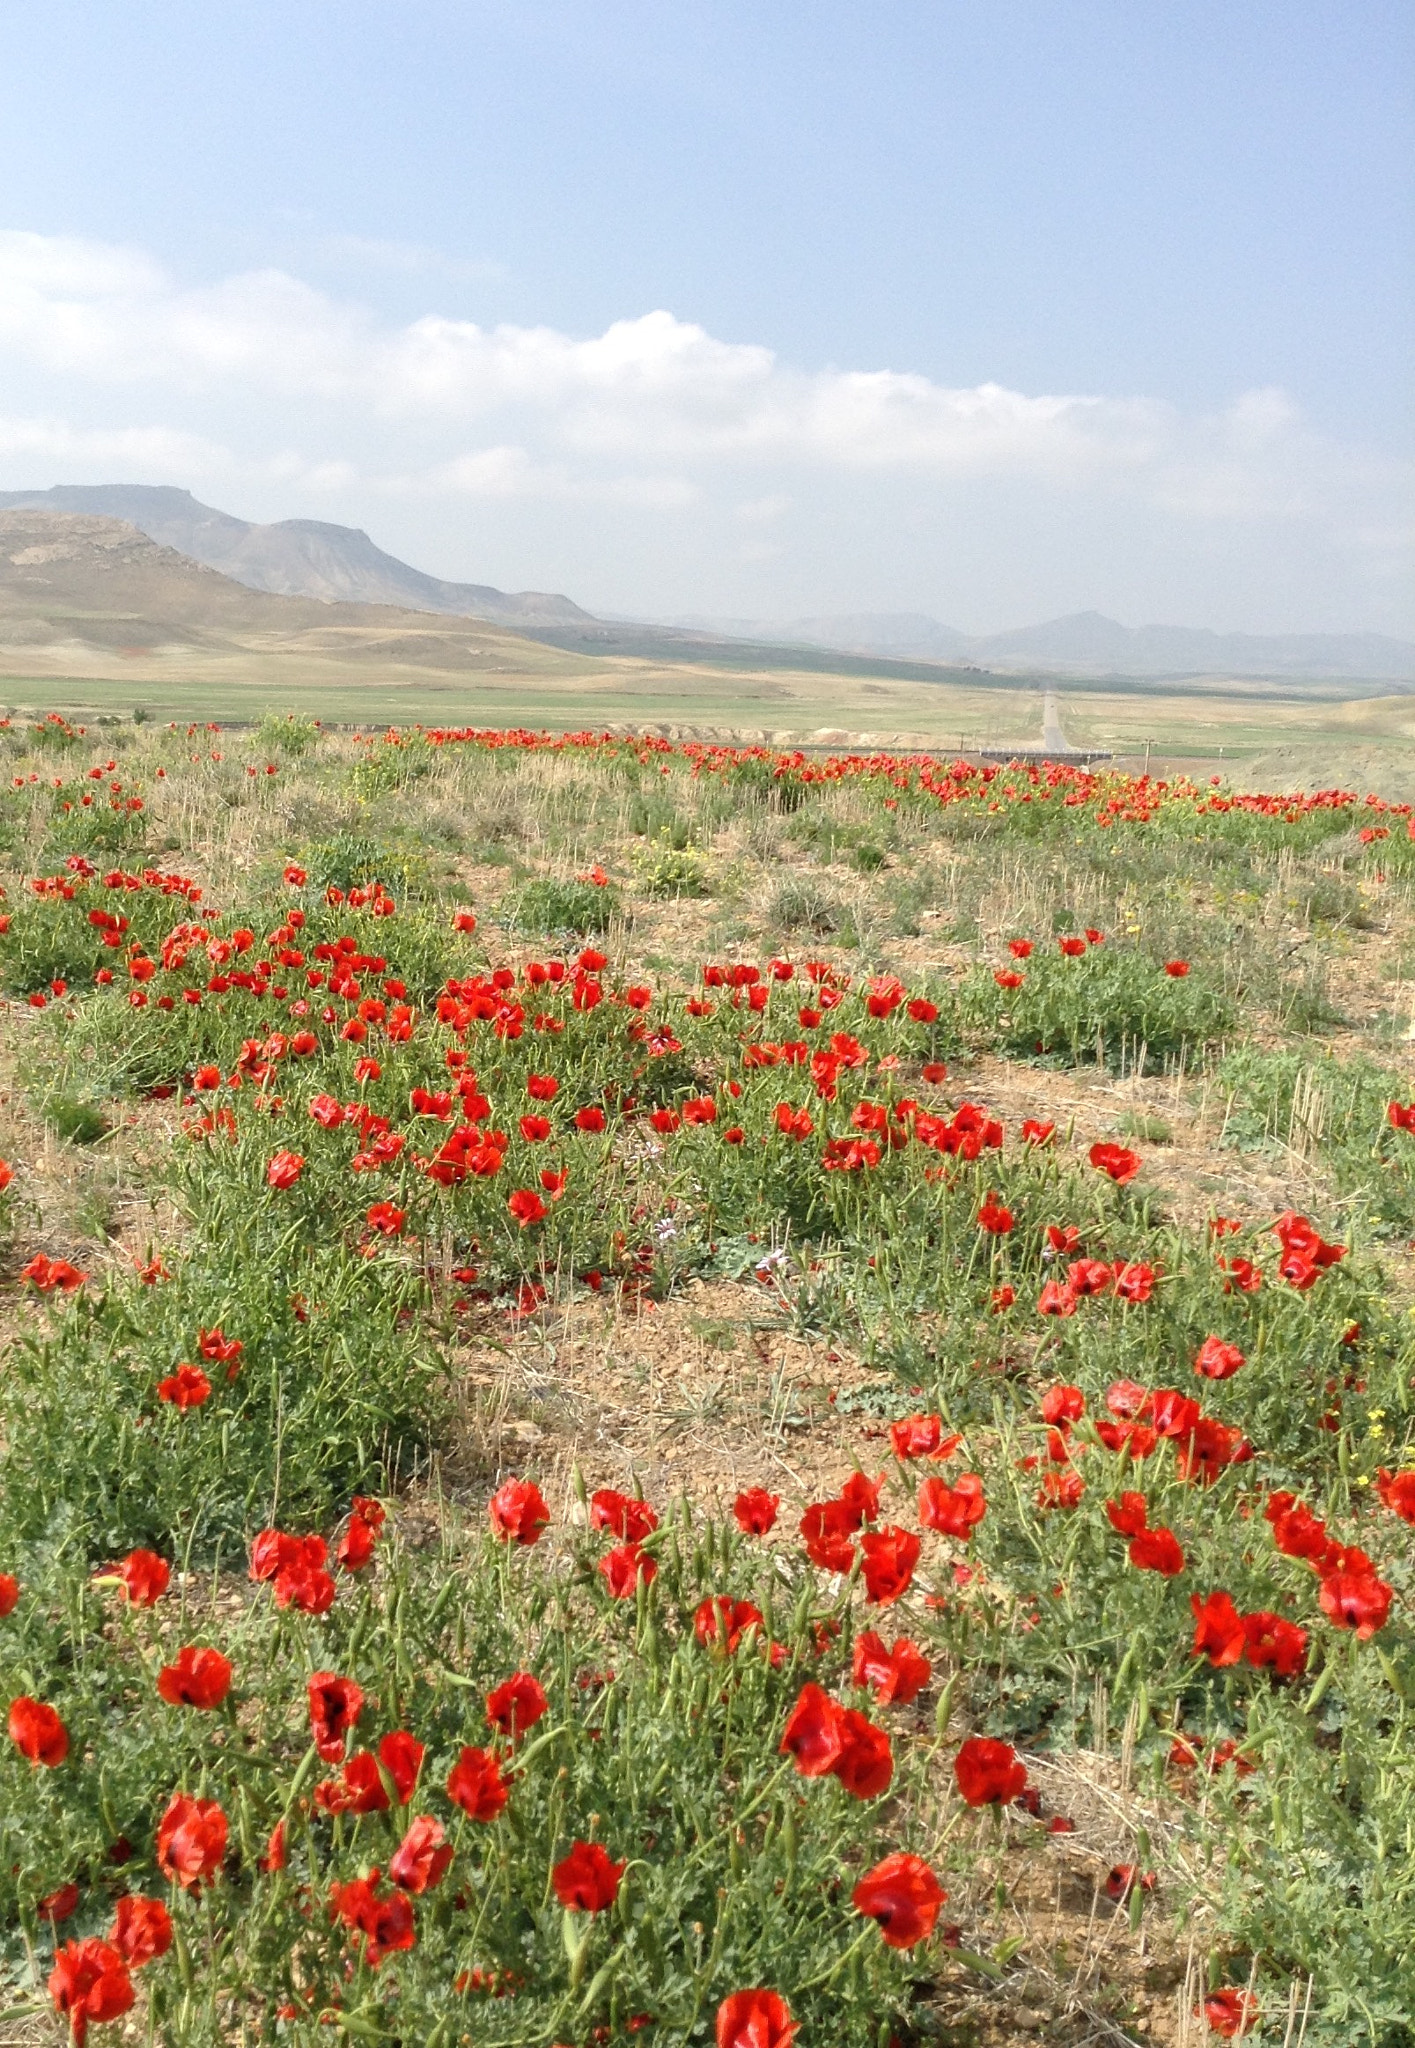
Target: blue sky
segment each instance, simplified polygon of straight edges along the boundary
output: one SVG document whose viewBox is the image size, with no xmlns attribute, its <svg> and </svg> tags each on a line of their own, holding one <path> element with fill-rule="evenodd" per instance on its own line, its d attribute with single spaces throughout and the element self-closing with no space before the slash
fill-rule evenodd
<svg viewBox="0 0 1415 2048">
<path fill-rule="evenodd" d="M 54 0 L 7 20 L 0 109 L 0 484 L 172 480 L 247 516 L 340 518 L 441 574 L 569 591 L 588 605 L 643 614 L 920 609 L 977 631 L 1083 607 L 1225 628 L 1415 630 L 1411 580 L 1415 201 L 1415 19 L 1406 6 L 1056 0 L 875 4 L 486 4 L 422 0 L 179 5 Z"/>
</svg>

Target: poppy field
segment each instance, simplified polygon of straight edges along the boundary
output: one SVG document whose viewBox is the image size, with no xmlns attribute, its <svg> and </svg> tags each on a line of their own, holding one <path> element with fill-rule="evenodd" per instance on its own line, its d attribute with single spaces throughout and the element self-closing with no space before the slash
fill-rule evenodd
<svg viewBox="0 0 1415 2048">
<path fill-rule="evenodd" d="M 1223 784 L 887 755 L 812 757 L 599 734 L 103 725 L 0 725 L 0 1272 L 0 2011 L 5 2041 L 426 2044 L 910 2048 L 1023 2040 L 1415 2044 L 1415 1074 L 1415 820 L 1374 796 L 1249 794 Z"/>
</svg>

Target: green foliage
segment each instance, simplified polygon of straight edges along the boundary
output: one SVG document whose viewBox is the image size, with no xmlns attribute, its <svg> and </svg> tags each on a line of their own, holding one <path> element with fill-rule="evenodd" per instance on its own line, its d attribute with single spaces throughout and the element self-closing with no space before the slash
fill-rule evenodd
<svg viewBox="0 0 1415 2048">
<path fill-rule="evenodd" d="M 657 843 L 644 848 L 637 853 L 634 864 L 635 879 L 641 891 L 650 897 L 663 898 L 701 897 L 710 893 L 708 866 L 702 855 L 692 850 L 676 850 L 668 843 Z"/>
<path fill-rule="evenodd" d="M 308 753 L 318 743 L 320 728 L 318 721 L 291 713 L 283 714 L 271 712 L 264 714 L 253 735 L 258 748 L 268 753 L 278 750 L 290 758 L 298 758 Z"/>
<path fill-rule="evenodd" d="M 619 892 L 612 884 L 603 886 L 587 881 L 542 876 L 532 879 L 503 900 L 496 911 L 499 921 L 509 929 L 546 937 L 564 933 L 589 935 L 607 932 L 620 908 Z"/>
</svg>

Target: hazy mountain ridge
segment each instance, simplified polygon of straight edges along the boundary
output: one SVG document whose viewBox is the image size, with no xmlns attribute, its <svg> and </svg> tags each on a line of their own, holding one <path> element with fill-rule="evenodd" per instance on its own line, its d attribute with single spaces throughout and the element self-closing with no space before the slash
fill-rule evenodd
<svg viewBox="0 0 1415 2048">
<path fill-rule="evenodd" d="M 324 602 L 375 605 L 488 621 L 569 651 L 655 660 L 727 659 L 735 665 L 770 664 L 773 649 L 793 647 L 896 664 L 916 672 L 920 663 L 1011 673 L 1127 678 L 1352 678 L 1415 685 L 1415 644 L 1375 633 L 1258 635 L 1159 625 L 1130 628 L 1093 610 L 991 635 L 969 636 L 921 612 L 863 612 L 769 620 L 699 616 L 644 621 L 593 615 L 559 593 L 514 592 L 431 577 L 383 551 L 360 529 L 305 518 L 258 524 L 202 504 L 187 490 L 169 486 L 106 485 L 0 492 L 0 509 L 124 519 L 156 542 L 255 591 Z"/>
<path fill-rule="evenodd" d="M 1415 644 L 1375 633 L 1258 635 L 1159 625 L 1131 628 L 1092 610 L 1030 626 L 985 636 L 968 636 L 922 613 L 869 613 L 770 621 L 695 616 L 674 619 L 674 626 L 702 632 L 717 632 L 777 645 L 806 644 L 897 659 L 924 659 L 1004 670 L 1051 668 L 1060 673 L 1129 676 L 1229 675 L 1233 676 L 1328 675 L 1415 682 Z"/>
<path fill-rule="evenodd" d="M 483 619 L 508 626 L 574 624 L 589 616 L 563 595 L 537 592 L 506 593 L 489 586 L 453 583 L 423 573 L 385 553 L 362 530 L 314 520 L 295 519 L 267 524 L 248 522 L 197 501 L 188 490 L 168 486 L 114 485 L 110 486 L 60 486 L 40 491 L 0 492 L 0 510 L 28 510 L 89 515 L 126 520 L 154 540 L 253 589 L 279 595 L 396 606 L 400 608 Z"/>
</svg>

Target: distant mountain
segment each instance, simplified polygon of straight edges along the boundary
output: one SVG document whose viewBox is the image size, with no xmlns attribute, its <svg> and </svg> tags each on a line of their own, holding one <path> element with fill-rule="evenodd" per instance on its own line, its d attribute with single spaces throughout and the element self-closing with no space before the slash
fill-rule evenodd
<svg viewBox="0 0 1415 2048">
<path fill-rule="evenodd" d="M 257 525 L 203 504 L 184 488 L 110 484 L 0 493 L 0 510 L 29 510 L 124 519 L 154 541 L 257 591 L 334 603 L 361 603 L 484 620 L 570 652 L 660 661 L 701 661 L 724 667 L 773 666 L 782 647 L 800 651 L 799 666 L 837 672 L 894 674 L 901 680 L 943 680 L 934 665 L 992 673 L 1123 678 L 1339 678 L 1415 685 L 1415 644 L 1377 634 L 1255 636 L 1158 625 L 1129 628 L 1093 610 L 988 636 L 969 636 L 925 614 L 864 612 L 768 620 L 704 616 L 652 621 L 597 618 L 561 594 L 506 591 L 430 577 L 379 549 L 362 530 L 303 518 Z"/>
<path fill-rule="evenodd" d="M 492 587 L 448 582 L 420 572 L 379 549 L 362 530 L 319 521 L 295 519 L 258 525 L 199 503 L 188 490 L 165 486 L 117 485 L 109 486 L 60 486 L 40 491 L 0 492 L 0 510 L 41 510 L 124 519 L 154 540 L 259 591 L 331 601 L 371 603 L 480 619 L 509 626 L 575 626 L 590 616 L 563 595 L 534 592 L 506 593 Z"/>
<path fill-rule="evenodd" d="M 1132 629 L 1091 610 L 1030 627 L 984 636 L 968 636 L 922 613 L 864 613 L 774 621 L 699 617 L 674 619 L 673 627 L 729 635 L 772 645 L 807 645 L 897 660 L 929 660 L 1004 673 L 1018 671 L 1100 676 L 1149 677 L 1218 676 L 1222 677 L 1327 676 L 1415 682 L 1415 643 L 1376 634 L 1258 636 L 1154 625 Z"/>
</svg>

